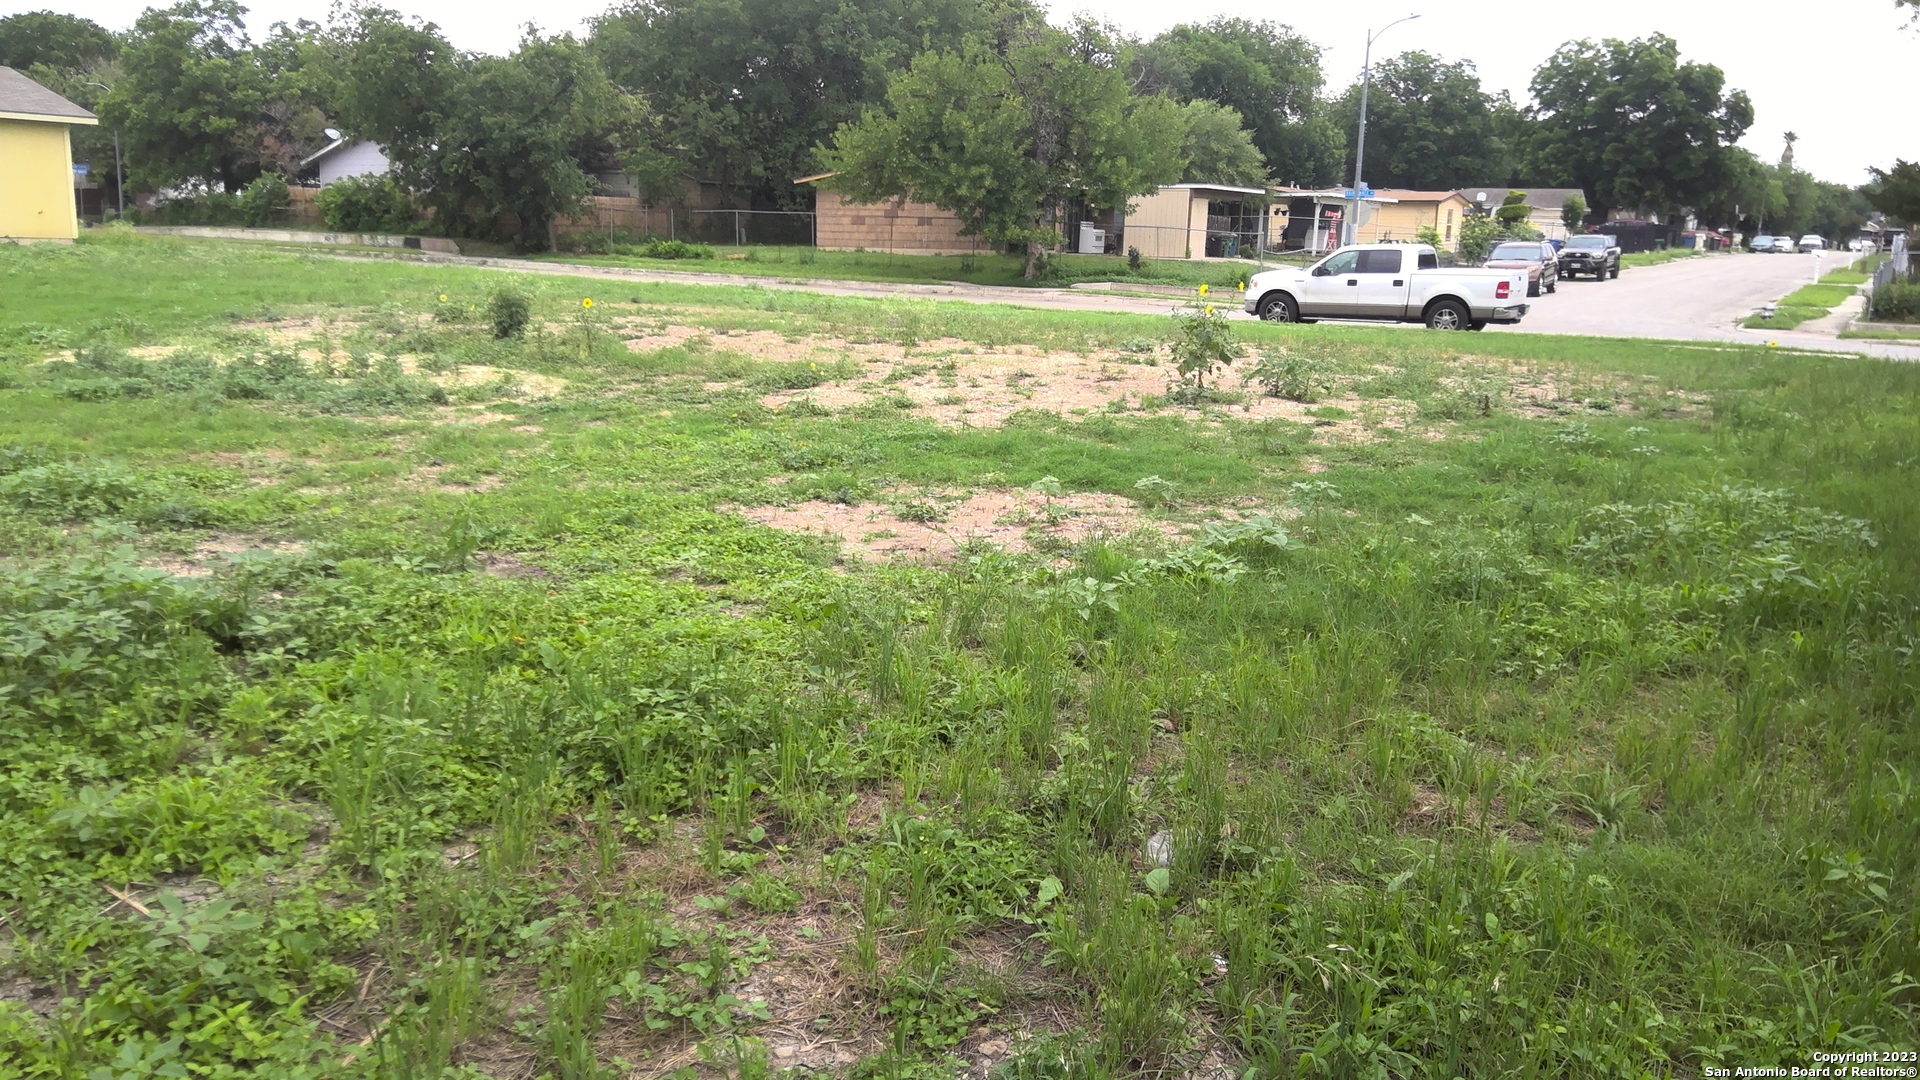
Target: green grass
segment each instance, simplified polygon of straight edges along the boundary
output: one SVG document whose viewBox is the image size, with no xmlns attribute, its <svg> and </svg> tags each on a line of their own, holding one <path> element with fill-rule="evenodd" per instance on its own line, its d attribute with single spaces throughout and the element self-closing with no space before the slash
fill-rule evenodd
<svg viewBox="0 0 1920 1080">
<path fill-rule="evenodd" d="M 1862 285 L 1871 280 L 1871 274 L 1858 269 L 1848 268 L 1842 268 L 1829 272 L 1820 278 L 1820 283 L 1832 285 Z"/>
<path fill-rule="evenodd" d="M 820 279 L 912 283 L 951 282 L 1013 287 L 1064 287 L 1076 282 L 1112 282 L 1230 288 L 1262 268 L 1253 261 L 1205 260 L 1145 260 L 1140 270 L 1132 270 L 1125 256 L 1060 254 L 1052 257 L 1045 278 L 1030 283 L 1022 277 L 1024 262 L 1020 256 L 987 253 L 965 256 L 912 255 L 771 246 L 723 247 L 714 247 L 715 259 L 662 260 L 627 254 L 600 255 L 559 253 L 539 256 L 540 260 L 693 272 L 726 273 L 785 279 Z"/>
<path fill-rule="evenodd" d="M 1781 299 L 1772 318 L 1766 318 L 1756 314 L 1746 318 L 1742 325 L 1748 328 L 1763 329 L 1793 329 L 1804 323 L 1824 317 L 1857 291 L 1850 285 L 1836 283 L 1806 284 Z"/>
<path fill-rule="evenodd" d="M 1742 323 L 1744 327 L 1755 329 L 1775 329 L 1790 330 L 1796 328 L 1803 323 L 1824 317 L 1830 313 L 1829 308 L 1813 306 L 1790 306 L 1783 303 L 1776 307 L 1776 314 L 1771 318 L 1755 315 L 1748 316 Z"/>
<path fill-rule="evenodd" d="M 1627 269 L 1654 266 L 1682 259 L 1703 257 L 1708 253 L 1686 248 L 1665 248 L 1656 250 L 1623 254 L 1621 261 L 1622 270 Z"/>
<path fill-rule="evenodd" d="M 796 1063 L 863 1077 L 953 1075 L 952 1053 L 1015 1077 L 1173 1075 L 1219 1054 L 1239 1076 L 1668 1076 L 1918 1043 L 1920 760 L 1920 506 L 1907 479 L 1920 452 L 1920 368 L 1845 356 L 1798 358 L 1740 346 L 1318 326 L 1236 325 L 1321 404 L 1019 412 L 1003 426 L 948 427 L 880 398 L 834 406 L 831 382 L 915 370 L 964 392 L 998 355 L 1046 373 L 1044 349 L 1135 372 L 1179 331 L 1167 318 L 548 278 L 195 242 L 122 238 L 0 252 L 0 911 L 10 933 L 0 984 L 33 990 L 0 998 L 0 1062 L 24 1076 L 604 1076 L 621 1067 L 747 1077 Z M 950 562 L 863 564 L 815 537 L 757 526 L 737 511 L 820 497 L 934 514 L 956 490 L 1007 496 L 1027 487 L 1140 498 L 1150 531 L 1072 541 L 1035 513 L 1029 555 L 970 545 Z M 526 290 L 540 321 L 526 339 L 495 340 L 477 313 L 503 284 Z M 764 393 L 812 389 L 822 403 L 767 405 Z"/>
<path fill-rule="evenodd" d="M 1920 340 L 1920 325 L 1910 329 L 1884 329 L 1880 328 L 1850 329 L 1842 332 L 1839 336 L 1844 339 L 1899 340 Z"/>
</svg>

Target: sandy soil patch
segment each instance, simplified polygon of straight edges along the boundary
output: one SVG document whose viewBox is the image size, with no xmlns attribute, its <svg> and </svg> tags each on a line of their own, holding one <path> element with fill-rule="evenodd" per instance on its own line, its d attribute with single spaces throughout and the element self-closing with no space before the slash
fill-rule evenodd
<svg viewBox="0 0 1920 1080">
<path fill-rule="evenodd" d="M 421 370 L 417 357 L 405 355 L 397 357 L 403 370 L 410 374 L 419 374 L 444 387 L 454 389 L 498 386 L 506 396 L 531 400 L 543 400 L 556 396 L 564 390 L 567 384 L 565 380 L 537 373 L 501 368 L 483 364 L 465 365 L 450 371 L 434 373 Z"/>
<path fill-rule="evenodd" d="M 265 553 L 298 554 L 307 551 L 307 545 L 296 541 L 280 540 L 251 534 L 222 532 L 213 534 L 199 543 L 188 553 L 163 555 L 143 560 L 144 564 L 184 577 L 200 577 L 209 576 L 228 562 L 228 556 Z"/>
<path fill-rule="evenodd" d="M 738 512 L 756 522 L 786 531 L 821 535 L 841 541 L 850 552 L 869 562 L 905 557 L 932 561 L 952 557 L 962 544 L 983 541 L 1010 551 L 1031 551 L 1037 538 L 1072 543 L 1098 535 L 1122 535 L 1145 527 L 1172 536 L 1178 529 L 1169 523 L 1148 522 L 1130 500 L 1109 494 L 1068 494 L 1051 499 L 1026 490 L 995 490 L 947 500 L 935 496 L 926 505 L 941 505 L 942 521 L 921 521 L 900 517 L 901 504 L 863 503 L 850 505 L 815 500 L 791 505 L 741 508 Z"/>
</svg>

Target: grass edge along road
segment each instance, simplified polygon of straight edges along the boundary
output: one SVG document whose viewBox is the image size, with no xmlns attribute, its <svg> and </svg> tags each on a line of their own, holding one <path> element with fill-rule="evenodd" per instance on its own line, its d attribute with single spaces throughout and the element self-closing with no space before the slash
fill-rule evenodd
<svg viewBox="0 0 1920 1080">
<path fill-rule="evenodd" d="M 1910 366 L 1719 345 L 1247 325 L 1250 354 L 1197 389 L 1045 409 L 1082 368 L 1115 387 L 1167 372 L 1182 324 L 1159 318 L 644 284 L 583 298 L 578 281 L 133 239 L 0 252 L 2 573 L 0 899 L 12 938 L 0 1008 L 0 1058 L 29 1077 L 177 1065 L 206 1076 L 628 1075 L 764 1075 L 788 1062 L 869 1078 L 969 1074 L 1109 1077 L 1199 1068 L 1211 1054 L 1252 1075 L 1657 1075 L 1915 1044 L 1915 669 L 1920 513 L 1901 478 L 1920 450 L 1920 372 Z M 839 546 L 754 523 L 745 513 L 857 508 L 873 534 L 939 522 L 966 494 L 1021 499 L 1026 554 L 963 546 L 951 561 L 862 564 Z M 1133 530 L 1069 539 L 1096 496 L 1131 503 Z M 1030 403 L 971 426 L 940 418 L 946 397 Z"/>
</svg>

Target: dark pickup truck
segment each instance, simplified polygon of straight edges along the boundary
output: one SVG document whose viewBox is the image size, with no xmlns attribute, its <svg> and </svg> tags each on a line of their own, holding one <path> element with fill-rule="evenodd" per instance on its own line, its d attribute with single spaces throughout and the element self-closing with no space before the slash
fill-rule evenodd
<svg viewBox="0 0 1920 1080">
<path fill-rule="evenodd" d="M 1621 249 L 1613 237 L 1602 234 L 1585 234 L 1571 237 L 1560 252 L 1558 262 L 1558 277 L 1569 280 L 1581 274 L 1588 274 L 1600 280 L 1617 279 L 1620 272 Z"/>
</svg>

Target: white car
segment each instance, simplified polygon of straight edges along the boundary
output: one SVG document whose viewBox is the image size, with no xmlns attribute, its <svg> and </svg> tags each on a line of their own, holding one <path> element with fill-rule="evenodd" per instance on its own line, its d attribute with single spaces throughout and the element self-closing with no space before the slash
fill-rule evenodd
<svg viewBox="0 0 1920 1080">
<path fill-rule="evenodd" d="M 1817 234 L 1806 234 L 1799 239 L 1798 250 L 1804 252 L 1825 250 L 1827 246 L 1825 239 Z"/>
<path fill-rule="evenodd" d="M 1308 322 L 1323 318 L 1424 323 L 1429 329 L 1481 329 L 1489 323 L 1518 323 L 1530 308 L 1525 301 L 1528 279 L 1527 270 L 1440 268 L 1435 248 L 1422 244 L 1373 244 L 1342 248 L 1307 268 L 1286 267 L 1253 275 L 1244 294 L 1244 310 L 1267 321 Z"/>
</svg>

